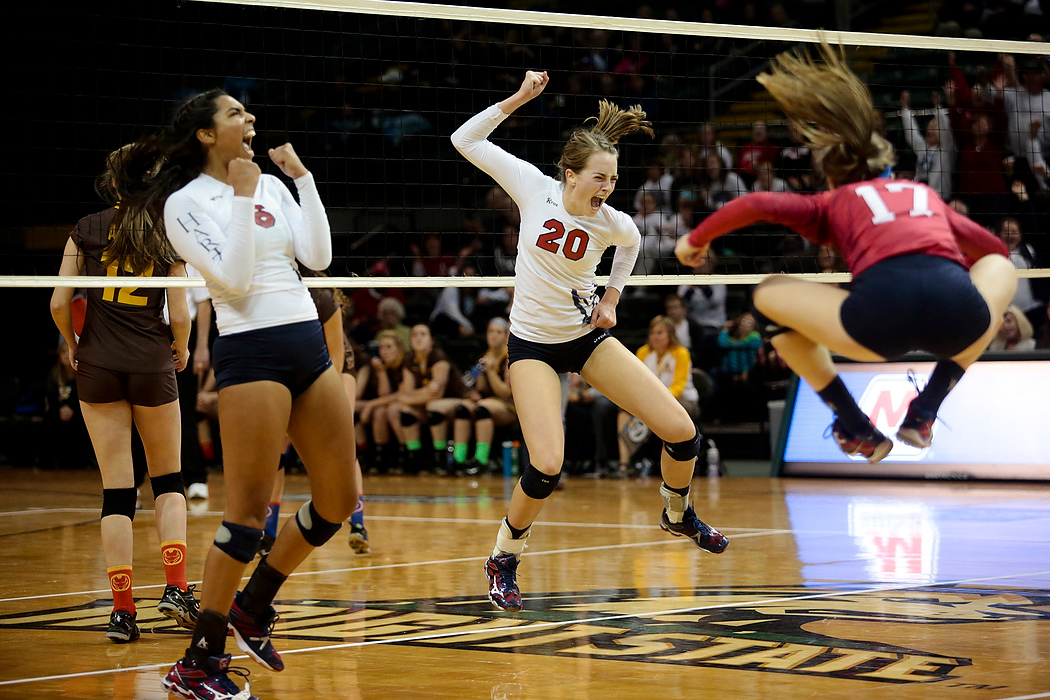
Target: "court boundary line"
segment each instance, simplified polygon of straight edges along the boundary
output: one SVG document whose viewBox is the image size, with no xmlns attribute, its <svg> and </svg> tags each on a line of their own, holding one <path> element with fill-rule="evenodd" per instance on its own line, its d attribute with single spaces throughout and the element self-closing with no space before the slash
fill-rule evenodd
<svg viewBox="0 0 1050 700">
<path fill-rule="evenodd" d="M 683 614 L 702 611 L 820 599 L 893 591 L 955 585 L 1050 574 L 1048 570 L 996 576 L 953 580 L 920 585 L 908 584 L 862 588 L 856 590 L 823 592 L 809 595 L 783 597 L 764 600 L 752 600 L 638 613 L 627 613 L 564 621 L 537 622 L 528 626 L 529 631 L 554 628 L 570 625 L 590 624 L 635 618 Z M 477 634 L 477 629 L 445 632 L 413 636 L 340 643 L 282 651 L 282 657 L 296 654 L 403 643 L 419 642 Z M 170 663 L 162 663 L 121 668 L 0 681 L 1 686 L 80 678 L 133 671 L 146 671 L 168 667 Z M 504 628 L 494 628 L 483 630 L 488 634 L 500 632 L 523 632 L 518 624 Z M 1050 693 L 1007 698 L 1003 700 L 1033 700 L 1037 698 L 1050 697 Z M 237 655 L 234 659 L 248 659 L 248 655 Z"/>
<path fill-rule="evenodd" d="M 387 569 L 394 569 L 421 566 L 482 562 L 488 557 L 484 555 L 447 559 L 396 563 L 306 571 L 293 571 L 288 577 L 312 576 Z M 527 557 L 577 553 L 581 552 L 674 544 L 685 544 L 679 539 L 666 538 L 657 541 L 632 543 L 621 543 L 555 550 L 526 552 L 523 556 Z M 56 593 L 0 599 L 0 603 L 17 602 L 61 597 L 110 593 L 112 589 L 96 589 L 96 590 Z M 733 535 L 736 539 L 756 536 L 790 534 L 792 530 L 769 530 Z M 133 587 L 132 591 L 143 591 L 153 589 L 164 588 L 166 584 L 149 584 Z M 189 581 L 190 584 L 201 584 L 203 581 Z M 241 580 L 246 580 L 251 576 L 246 574 Z"/>
</svg>

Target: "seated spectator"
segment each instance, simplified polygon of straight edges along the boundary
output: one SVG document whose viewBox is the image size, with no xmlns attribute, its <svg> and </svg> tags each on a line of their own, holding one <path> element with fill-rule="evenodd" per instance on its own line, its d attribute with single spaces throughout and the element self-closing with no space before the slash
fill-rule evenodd
<svg viewBox="0 0 1050 700">
<path fill-rule="evenodd" d="M 753 192 L 784 192 L 791 191 L 786 181 L 776 176 L 776 174 L 773 164 L 766 162 L 762 162 L 757 164 L 755 169 L 756 177 L 751 190 Z"/>
<path fill-rule="evenodd" d="M 461 402 L 464 390 L 460 373 L 442 350 L 436 347 L 430 327 L 425 324 L 415 324 L 411 330 L 411 346 L 403 364 L 401 382 L 397 391 L 397 399 L 390 405 L 389 416 L 391 427 L 406 451 L 406 466 L 410 472 L 418 472 L 425 469 L 440 472 L 447 466 L 448 424 L 454 410 Z M 433 448 L 433 456 L 429 465 L 422 453 L 422 426 L 425 422 L 429 425 Z"/>
<path fill-rule="evenodd" d="M 46 455 L 44 461 L 44 466 L 60 468 L 82 468 L 92 466 L 94 455 L 82 414 L 77 391 L 76 372 L 70 363 L 69 352 L 65 339 L 60 337 L 57 352 L 58 356 L 55 364 L 44 379 L 44 442 L 42 446 Z"/>
<path fill-rule="evenodd" d="M 678 286 L 677 294 L 686 303 L 688 316 L 700 327 L 702 335 L 698 346 L 692 351 L 695 367 L 710 373 L 721 355 L 716 340 L 727 321 L 726 301 L 727 297 L 727 286 L 723 284 L 695 284 Z M 692 271 L 696 275 L 712 275 L 715 260 L 713 251 L 708 253 Z"/>
<path fill-rule="evenodd" d="M 688 316 L 685 300 L 677 294 L 671 294 L 664 297 L 665 316 L 672 322 L 678 342 L 689 351 L 694 367 L 696 366 L 696 358 L 699 353 L 704 336 L 704 331 L 698 323 Z"/>
<path fill-rule="evenodd" d="M 1007 309 L 1003 317 L 1003 321 L 997 335 L 988 346 L 988 351 L 1026 351 L 1035 350 L 1036 342 L 1033 337 L 1033 329 L 1025 314 L 1018 307 L 1011 305 Z"/>
<path fill-rule="evenodd" d="M 386 297 L 379 301 L 377 311 L 380 327 L 379 333 L 386 331 L 393 331 L 401 337 L 404 347 L 408 347 L 410 343 L 410 328 L 403 323 L 406 313 L 404 305 L 397 299 L 393 297 Z"/>
<path fill-rule="evenodd" d="M 442 289 L 434 308 L 429 317 L 430 325 L 435 335 L 448 338 L 475 336 L 476 326 L 483 325 L 493 316 L 508 313 L 507 307 L 510 302 L 510 295 L 507 288 L 492 288 L 463 287 L 451 285 Z M 459 266 L 459 276 L 466 277 L 478 276 L 477 266 L 469 260 L 462 260 Z"/>
<path fill-rule="evenodd" d="M 652 205 L 646 208 L 666 214 L 671 213 L 674 203 L 672 194 L 675 187 L 675 177 L 663 167 L 659 160 L 651 159 L 646 162 L 646 180 L 637 191 L 633 203 L 634 211 L 641 213 L 643 206 L 643 196 L 647 194 L 651 195 L 653 199 Z"/>
<path fill-rule="evenodd" d="M 789 144 L 780 150 L 774 162 L 775 171 L 782 176 L 792 191 L 799 192 L 812 192 L 813 180 L 813 174 L 811 166 L 811 149 L 805 144 L 801 133 L 795 125 L 789 122 L 788 126 Z"/>
<path fill-rule="evenodd" d="M 677 339 L 672 320 L 663 315 L 653 318 L 649 325 L 648 343 L 639 348 L 636 354 L 651 371 L 657 375 L 694 421 L 699 421 L 699 396 L 692 379 L 692 366 L 688 351 Z M 619 443 L 620 471 L 621 475 L 629 470 L 632 447 L 624 435 L 624 431 L 632 417 L 629 413 L 621 410 L 617 420 L 618 433 L 620 437 Z"/>
<path fill-rule="evenodd" d="M 369 362 L 358 366 L 355 430 L 360 453 L 362 447 L 368 444 L 370 436 L 373 451 L 370 460 L 370 473 L 393 471 L 400 468 L 397 452 L 391 449 L 392 423 L 399 426 L 398 415 L 391 416 L 391 406 L 397 399 L 397 391 L 401 382 L 406 349 L 398 333 L 389 330 L 378 333 L 374 346 L 369 347 L 370 356 Z"/>
<path fill-rule="evenodd" d="M 759 349 L 762 345 L 762 339 L 756 328 L 755 319 L 749 311 L 736 318 L 727 322 L 724 329 L 718 337 L 717 343 L 724 353 L 720 365 L 713 374 L 716 384 L 716 404 L 719 408 L 723 419 L 730 421 L 737 421 L 745 419 L 749 413 L 751 394 L 749 383 L 751 371 L 755 365 Z"/>
<path fill-rule="evenodd" d="M 927 125 L 924 137 L 920 132 L 919 127 L 910 109 L 910 92 L 902 91 L 900 98 L 902 122 L 906 141 L 916 155 L 915 180 L 927 184 L 939 194 L 945 202 L 952 199 L 952 173 L 955 165 L 956 151 L 947 111 L 941 105 L 939 92 L 933 92 L 935 115 Z"/>
<path fill-rule="evenodd" d="M 580 471 L 591 477 L 600 477 L 619 474 L 619 459 L 609 460 L 609 450 L 614 441 L 615 421 L 619 408 L 611 401 L 591 386 L 578 373 L 569 373 L 566 395 L 566 428 L 571 431 L 574 426 L 589 429 L 593 440 L 593 467 L 589 472 L 585 466 Z"/>
<path fill-rule="evenodd" d="M 1011 262 L 1019 271 L 1040 267 L 1037 257 L 1031 246 L 1024 242 L 1020 221 L 1014 217 L 1004 217 L 998 225 L 996 233 L 1007 246 Z M 1019 309 L 1028 317 L 1030 324 L 1036 332 L 1041 330 L 1045 318 L 1042 312 L 1047 301 L 1037 298 L 1030 279 L 1018 277 L 1017 288 L 1011 304 Z"/>
<path fill-rule="evenodd" d="M 364 344 L 369 342 L 381 328 L 378 316 L 378 305 L 383 298 L 392 297 L 404 304 L 405 298 L 402 290 L 383 286 L 382 278 L 390 276 L 390 265 L 384 260 L 379 260 L 370 267 L 371 276 L 376 279 L 373 287 L 354 289 L 349 298 L 354 314 L 348 333 L 357 343 Z"/>
<path fill-rule="evenodd" d="M 753 182 L 756 175 L 756 167 L 758 163 L 763 162 L 774 163 L 780 149 L 778 145 L 769 140 L 766 121 L 757 121 L 752 124 L 751 141 L 747 142 L 740 147 L 737 170 L 745 179 L 748 183 Z"/>
<path fill-rule="evenodd" d="M 642 237 L 641 248 L 634 270 L 634 274 L 669 274 L 677 269 L 677 261 L 674 255 L 674 249 L 678 234 L 675 215 L 666 213 L 660 210 L 655 197 L 649 192 L 641 192 L 640 208 L 633 219 Z"/>
<path fill-rule="evenodd" d="M 422 248 L 413 242 L 409 247 L 413 255 L 412 268 L 412 276 L 429 277 L 440 277 L 452 275 L 455 267 L 455 258 L 442 252 L 442 237 L 437 233 L 425 233 L 422 240 Z"/>
<path fill-rule="evenodd" d="M 500 276 L 514 276 L 519 235 L 517 227 L 508 224 L 503 230 L 493 251 L 493 257 L 495 268 L 494 274 Z"/>
<path fill-rule="evenodd" d="M 734 161 L 731 152 L 717 138 L 716 131 L 714 125 L 710 123 L 702 123 L 699 128 L 699 149 L 698 154 L 701 158 L 701 162 L 705 162 L 709 155 L 719 155 L 726 168 L 733 168 Z"/>
<path fill-rule="evenodd" d="M 508 355 L 509 325 L 506 319 L 497 316 L 489 321 L 486 333 L 487 349 L 474 366 L 463 375 L 463 382 L 466 387 L 464 399 L 454 408 L 453 448 L 453 468 L 471 475 L 487 472 L 496 428 L 516 423 L 517 418 L 508 377 Z M 468 461 L 467 456 L 472 432 L 475 440 L 474 456 Z"/>
<path fill-rule="evenodd" d="M 727 169 L 719 157 L 712 155 L 707 157 L 706 164 L 706 190 L 704 194 L 705 204 L 710 211 L 716 211 L 730 201 L 749 193 L 747 187 L 743 179 L 735 173 Z"/>
</svg>

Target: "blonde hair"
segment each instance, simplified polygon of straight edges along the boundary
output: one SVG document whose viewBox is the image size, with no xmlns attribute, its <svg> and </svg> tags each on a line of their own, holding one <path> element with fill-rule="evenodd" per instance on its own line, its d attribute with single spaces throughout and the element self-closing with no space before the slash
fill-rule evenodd
<svg viewBox="0 0 1050 700">
<path fill-rule="evenodd" d="M 582 171 L 591 155 L 598 152 L 608 152 L 618 157 L 619 153 L 616 145 L 620 138 L 636 131 L 641 131 L 653 138 L 654 134 L 651 123 L 645 120 L 646 114 L 639 105 L 635 105 L 626 110 L 621 109 L 608 100 L 603 99 L 599 104 L 599 116 L 586 119 L 584 126 L 575 130 L 564 146 L 558 164 L 558 180 L 565 181 L 565 170 Z"/>
<path fill-rule="evenodd" d="M 822 37 L 818 46 L 821 62 L 814 61 L 806 54 L 780 54 L 773 60 L 770 72 L 761 74 L 757 79 L 771 94 L 806 141 L 819 155 L 825 175 L 832 184 L 841 185 L 877 177 L 896 161 L 892 146 L 876 132 L 872 99 L 868 87 L 848 68 L 842 46 L 835 52 Z"/>
<path fill-rule="evenodd" d="M 1034 334 L 1034 330 L 1032 325 L 1023 311 L 1015 305 L 1010 305 L 1007 309 L 1005 313 L 1010 314 L 1014 319 L 1019 332 L 1019 340 L 1027 340 L 1033 338 Z"/>
<path fill-rule="evenodd" d="M 669 317 L 665 315 L 656 315 L 650 322 L 648 329 L 650 333 L 657 326 L 663 327 L 667 332 L 669 339 L 669 348 L 674 348 L 681 345 L 676 333 L 674 321 Z"/>
</svg>

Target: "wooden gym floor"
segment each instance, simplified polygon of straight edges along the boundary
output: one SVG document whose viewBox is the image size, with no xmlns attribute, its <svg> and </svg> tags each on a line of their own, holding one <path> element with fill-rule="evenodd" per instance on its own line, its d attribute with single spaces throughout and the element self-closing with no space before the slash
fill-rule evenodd
<svg viewBox="0 0 1050 700">
<path fill-rule="evenodd" d="M 241 655 L 234 662 L 251 670 L 251 688 L 261 698 L 482 698 L 487 699 L 632 698 L 948 698 L 964 700 L 1050 698 L 1050 486 L 1039 484 L 942 483 L 738 478 L 694 481 L 694 500 L 700 517 L 729 535 L 733 543 L 723 555 L 710 555 L 658 529 L 658 480 L 606 481 L 572 479 L 547 503 L 519 570 L 526 610 L 519 614 L 502 614 L 488 604 L 482 564 L 492 545 L 509 486 L 500 477 L 470 478 L 366 477 L 371 554 L 353 555 L 341 534 L 306 561 L 281 590 L 274 641 L 288 665 L 283 673 L 268 672 Z M 163 582 L 149 494 L 136 520 L 135 579 L 142 638 L 120 646 L 103 637 L 111 605 L 97 526 L 102 491 L 97 473 L 4 468 L 0 472 L 0 698 L 165 698 L 159 679 L 185 648 L 189 635 L 155 613 Z M 210 501 L 190 504 L 190 581 L 200 579 L 204 553 L 221 518 L 222 478 L 212 476 Z M 292 475 L 281 514 L 288 517 L 306 497 L 305 476 Z"/>
</svg>

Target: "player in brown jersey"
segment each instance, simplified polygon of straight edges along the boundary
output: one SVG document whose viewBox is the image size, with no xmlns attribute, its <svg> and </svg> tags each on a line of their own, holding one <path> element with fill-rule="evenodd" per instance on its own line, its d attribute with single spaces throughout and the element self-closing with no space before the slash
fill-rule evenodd
<svg viewBox="0 0 1050 700">
<path fill-rule="evenodd" d="M 180 467 L 180 416 L 175 373 L 187 367 L 190 320 L 184 289 L 109 287 L 87 289 L 87 309 L 81 336 L 75 335 L 71 307 L 74 288 L 56 287 L 51 302 L 52 317 L 67 343 L 71 365 L 76 369 L 79 400 L 104 483 L 101 528 L 103 549 L 114 601 L 107 636 L 115 642 L 129 642 L 139 638 L 132 588 L 133 521 L 136 503 L 131 448 L 133 422 L 143 440 L 155 501 L 156 524 L 167 583 L 157 610 L 191 630 L 197 618 L 197 603 L 186 581 L 186 502 Z M 184 264 L 178 261 L 167 240 L 148 217 L 128 217 L 115 206 L 79 220 L 66 244 L 59 274 L 63 276 L 160 277 L 185 277 Z M 99 193 L 116 205 L 117 193 L 113 172 L 126 150 L 120 149 L 107 158 L 107 170 L 99 179 Z M 165 296 L 168 300 L 172 341 L 161 315 Z"/>
<path fill-rule="evenodd" d="M 428 325 L 420 323 L 411 328 L 411 350 L 405 359 L 398 396 L 389 413 L 392 428 L 407 451 L 406 459 L 411 470 L 419 470 L 422 466 L 419 456 L 422 448 L 421 437 L 421 421 L 426 421 L 430 427 L 437 469 L 442 470 L 447 453 L 448 422 L 456 406 L 460 404 L 464 388 L 459 374 L 443 351 L 435 347 L 432 333 Z"/>
<path fill-rule="evenodd" d="M 457 469 L 461 468 L 469 475 L 487 472 L 495 428 L 516 424 L 517 418 L 508 377 L 509 359 L 508 354 L 509 324 L 505 318 L 495 317 L 489 321 L 486 332 L 487 348 L 473 368 L 464 374 L 464 384 L 471 383 L 465 392 L 465 397 L 455 409 L 453 436 L 454 448 L 453 459 Z M 467 459 L 468 444 L 473 431 L 475 438 L 475 454 L 468 464 Z"/>
</svg>

